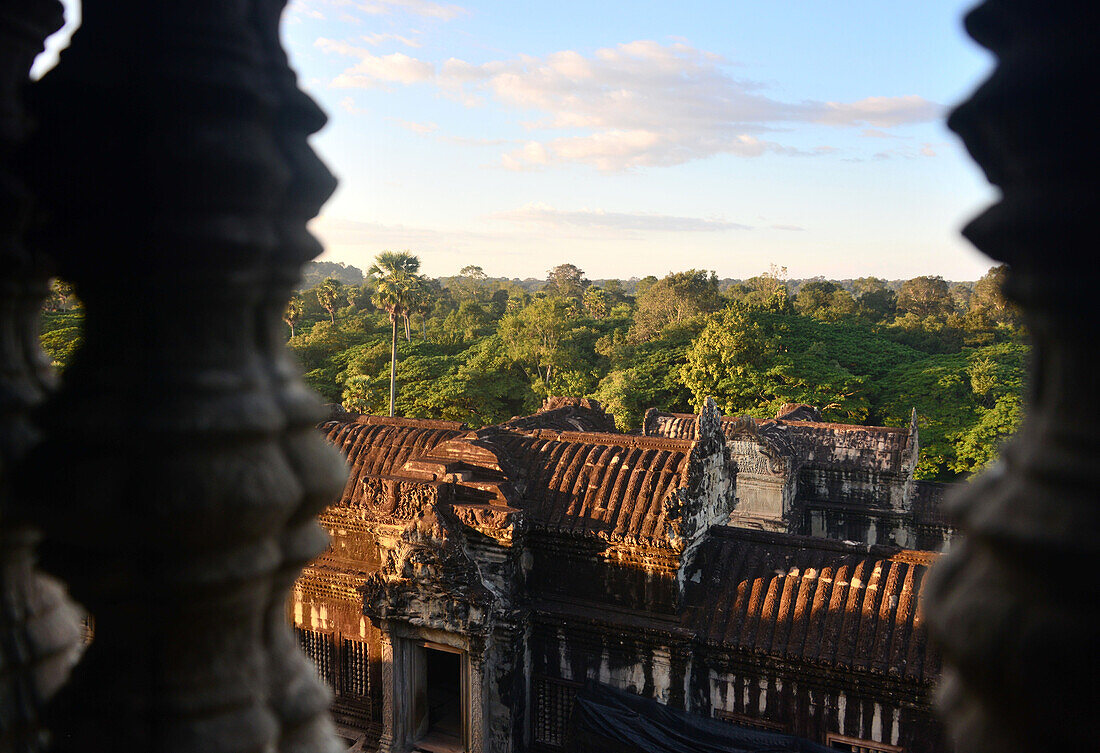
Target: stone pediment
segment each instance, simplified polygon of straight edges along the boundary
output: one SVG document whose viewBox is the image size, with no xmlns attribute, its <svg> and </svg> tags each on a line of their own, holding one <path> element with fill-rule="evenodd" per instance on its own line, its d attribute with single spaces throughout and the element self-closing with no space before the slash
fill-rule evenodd
<svg viewBox="0 0 1100 753">
<path fill-rule="evenodd" d="M 726 436 L 732 460 L 737 464 L 739 472 L 753 473 L 759 475 L 783 476 L 789 473 L 795 463 L 796 454 L 794 445 L 785 425 L 777 421 L 768 421 L 760 422 L 749 416 L 743 416 L 732 419 L 724 419 L 722 423 L 723 432 Z"/>
<path fill-rule="evenodd" d="M 407 516 L 402 526 L 388 536 L 378 538 L 382 553 L 380 570 L 370 577 L 362 588 L 364 612 L 373 619 L 402 619 L 414 624 L 452 630 L 479 631 L 487 628 L 490 616 L 498 598 L 483 581 L 478 567 L 468 551 L 461 523 L 449 504 L 427 494 L 423 497 L 419 508 Z"/>
</svg>

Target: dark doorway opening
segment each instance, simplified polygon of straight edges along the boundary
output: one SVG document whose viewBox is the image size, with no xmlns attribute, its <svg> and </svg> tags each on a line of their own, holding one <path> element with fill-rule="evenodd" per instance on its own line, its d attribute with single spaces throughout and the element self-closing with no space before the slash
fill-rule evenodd
<svg viewBox="0 0 1100 753">
<path fill-rule="evenodd" d="M 425 647 L 425 663 L 426 697 L 428 709 L 427 732 L 416 744 L 417 748 L 435 753 L 461 753 L 465 750 L 462 717 L 463 712 L 462 689 L 461 654 Z"/>
</svg>

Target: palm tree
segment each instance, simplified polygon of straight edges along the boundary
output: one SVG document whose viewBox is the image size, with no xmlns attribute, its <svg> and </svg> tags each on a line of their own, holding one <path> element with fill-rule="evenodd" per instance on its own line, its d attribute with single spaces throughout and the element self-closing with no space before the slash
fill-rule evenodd
<svg viewBox="0 0 1100 753">
<path fill-rule="evenodd" d="M 291 337 L 295 337 L 295 326 L 300 320 L 304 313 L 304 305 L 301 297 L 297 295 L 293 295 L 288 302 L 283 318 L 285 323 L 289 325 L 291 332 Z"/>
<path fill-rule="evenodd" d="M 378 308 L 384 310 L 389 314 L 392 328 L 391 347 L 390 396 L 389 415 L 394 417 L 395 407 L 396 379 L 396 355 L 397 323 L 399 318 L 403 321 L 408 338 L 408 317 L 411 310 L 424 290 L 422 279 L 418 274 L 420 262 L 416 256 L 408 252 L 381 252 L 367 273 L 378 278 L 377 287 L 371 302 Z"/>
<path fill-rule="evenodd" d="M 334 278 L 327 278 L 321 284 L 317 286 L 316 291 L 319 303 L 330 315 L 330 320 L 334 325 L 334 314 L 342 294 L 342 284 Z"/>
</svg>

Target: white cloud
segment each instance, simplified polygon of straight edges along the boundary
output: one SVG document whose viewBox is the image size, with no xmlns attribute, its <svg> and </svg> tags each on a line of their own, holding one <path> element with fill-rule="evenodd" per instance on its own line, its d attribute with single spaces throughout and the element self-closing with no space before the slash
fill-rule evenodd
<svg viewBox="0 0 1100 753">
<path fill-rule="evenodd" d="M 795 124 L 822 124 L 837 127 L 862 127 L 869 132 L 937 119 L 943 108 L 915 94 L 896 97 L 872 96 L 853 102 L 785 102 L 766 95 L 759 84 L 731 77 L 728 63 L 720 56 L 677 41 L 670 44 L 641 40 L 597 50 L 589 56 L 569 49 L 540 57 L 527 56 L 478 64 L 452 58 L 437 66 L 399 53 L 383 56 L 338 42 L 318 40 L 325 51 L 357 58 L 358 62 L 335 78 L 330 86 L 351 88 L 428 82 L 470 107 L 491 99 L 508 108 L 533 115 L 522 124 L 534 137 L 521 147 L 502 155 L 501 164 L 507 169 L 541 169 L 561 163 L 586 163 L 606 172 L 645 166 L 668 166 L 721 154 L 755 157 L 768 153 L 811 155 L 833 152 L 832 146 L 803 151 L 763 137 L 764 133 Z M 551 133 L 563 130 L 581 131 L 568 135 Z"/>
<path fill-rule="evenodd" d="M 402 13 L 448 21 L 467 13 L 466 9 L 458 5 L 437 3 L 426 0 L 293 0 L 289 7 L 289 12 L 302 16 L 317 18 L 324 18 L 322 7 L 339 9 L 342 17 L 353 22 L 358 21 L 356 13 L 374 16 Z"/>
<path fill-rule="evenodd" d="M 324 51 L 358 58 L 360 62 L 338 75 L 329 85 L 335 88 L 372 88 L 388 83 L 409 84 L 427 81 L 433 77 L 434 70 L 431 64 L 401 53 L 378 56 L 363 48 L 358 48 L 343 42 L 320 38 L 314 44 Z"/>
<path fill-rule="evenodd" d="M 562 229 L 584 229 L 618 231 L 663 232 L 716 232 L 736 230 L 751 230 L 750 226 L 718 219 L 710 219 L 643 213 L 610 212 L 602 210 L 560 210 L 544 204 L 527 204 L 519 209 L 496 213 L 490 218 L 525 224 L 531 224 Z"/>
<path fill-rule="evenodd" d="M 353 114 L 362 114 L 368 112 L 368 110 L 358 107 L 355 103 L 354 99 L 350 96 L 346 96 L 338 103 L 340 108 L 346 112 Z"/>
<path fill-rule="evenodd" d="M 867 128 L 861 132 L 860 136 L 866 138 L 881 138 L 890 139 L 903 138 L 896 134 L 892 134 L 879 129 Z"/>
<path fill-rule="evenodd" d="M 388 41 L 395 41 L 413 48 L 419 48 L 423 45 L 419 41 L 406 36 L 390 33 L 371 33 L 362 36 L 363 41 L 367 42 L 370 46 L 376 46 Z"/>
<path fill-rule="evenodd" d="M 851 103 L 826 102 L 814 120 L 826 124 L 847 126 L 856 125 L 866 125 L 882 128 L 888 128 L 910 123 L 933 121 L 941 115 L 942 107 L 916 95 L 907 95 L 898 97 L 870 97 Z"/>
</svg>

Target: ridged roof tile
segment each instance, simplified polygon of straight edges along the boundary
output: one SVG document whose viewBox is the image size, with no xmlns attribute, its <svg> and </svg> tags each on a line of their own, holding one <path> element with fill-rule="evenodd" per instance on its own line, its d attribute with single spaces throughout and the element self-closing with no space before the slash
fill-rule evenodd
<svg viewBox="0 0 1100 753">
<path fill-rule="evenodd" d="M 672 440 L 585 432 L 555 432 L 543 430 L 529 433 L 499 431 L 480 438 L 508 456 L 510 466 L 523 475 L 519 504 L 524 507 L 530 523 L 544 529 L 567 533 L 592 534 L 612 539 L 658 540 L 664 537 L 664 500 L 669 493 L 682 485 L 691 443 Z"/>
<path fill-rule="evenodd" d="M 712 646 L 779 658 L 803 661 L 920 682 L 936 677 L 939 658 L 928 651 L 917 601 L 924 576 L 935 555 L 882 546 L 858 546 L 816 538 L 716 527 L 703 545 L 695 564 L 701 579 L 688 591 L 685 624 Z"/>
<path fill-rule="evenodd" d="M 363 478 L 394 475 L 407 461 L 426 454 L 438 445 L 467 433 L 459 423 L 433 421 L 418 421 L 414 419 L 390 419 L 364 416 L 353 422 L 332 420 L 322 424 L 320 428 L 330 443 L 340 449 L 350 466 L 349 476 L 342 498 L 345 503 L 357 503 L 364 489 Z"/>
</svg>

